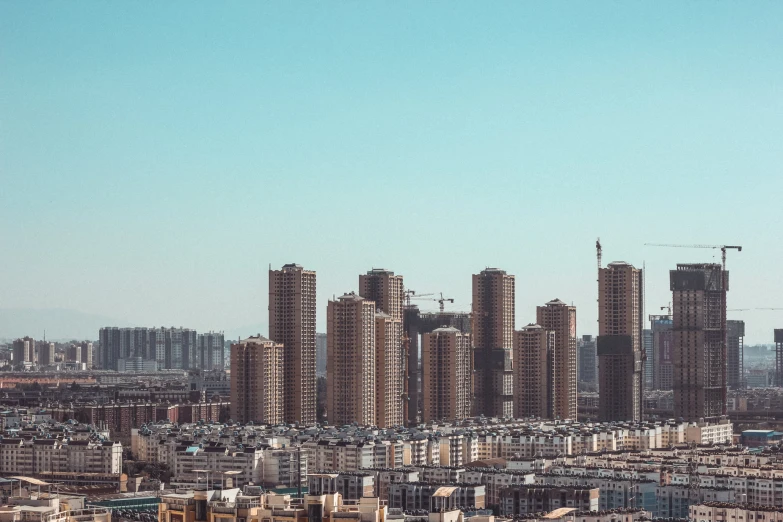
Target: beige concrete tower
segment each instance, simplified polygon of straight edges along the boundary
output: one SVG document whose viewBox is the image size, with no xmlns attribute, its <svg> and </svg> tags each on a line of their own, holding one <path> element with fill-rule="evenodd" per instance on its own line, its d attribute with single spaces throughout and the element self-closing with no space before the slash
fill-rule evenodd
<svg viewBox="0 0 783 522">
<path fill-rule="evenodd" d="M 577 348 L 576 325 L 576 308 L 565 303 L 558 299 L 554 299 L 543 306 L 537 307 L 537 323 L 545 329 L 555 331 L 554 368 L 555 389 L 552 416 L 556 418 L 577 420 Z"/>
<path fill-rule="evenodd" d="M 487 268 L 479 274 L 473 274 L 472 326 L 474 353 L 474 414 L 490 416 L 513 416 L 513 393 L 512 354 L 515 313 L 515 277 L 502 270 L 494 268 Z"/>
<path fill-rule="evenodd" d="M 394 319 L 403 321 L 404 288 L 402 275 L 395 275 L 393 271 L 378 268 L 374 268 L 363 275 L 359 275 L 359 296 L 376 302 L 376 308 L 389 315 Z"/>
<path fill-rule="evenodd" d="M 605 268 L 599 268 L 599 333 L 597 341 L 597 352 L 599 360 L 599 419 L 603 421 L 623 421 L 640 420 L 642 416 L 643 360 L 642 344 L 643 314 L 643 276 L 642 271 L 625 262 L 612 262 Z"/>
<path fill-rule="evenodd" d="M 381 427 L 402 425 L 404 421 L 403 404 L 404 381 L 407 363 L 403 351 L 403 311 L 404 293 L 403 276 L 382 268 L 374 268 L 365 274 L 359 276 L 359 293 L 361 297 L 375 302 L 376 310 L 379 314 L 376 320 L 376 424 Z"/>
<path fill-rule="evenodd" d="M 234 421 L 245 423 L 252 421 L 275 424 L 282 422 L 283 404 L 282 388 L 284 348 L 282 344 L 276 343 L 259 335 L 241 341 L 232 345 L 230 354 L 231 416 Z"/>
<path fill-rule="evenodd" d="M 472 354 L 470 334 L 465 334 L 453 327 L 441 327 L 430 333 L 422 334 L 422 391 L 423 399 L 422 418 L 423 422 L 438 420 L 452 420 L 470 417 L 472 408 Z"/>
<path fill-rule="evenodd" d="M 552 418 L 557 390 L 555 368 L 555 331 L 547 330 L 536 324 L 530 324 L 515 333 L 514 364 L 514 379 L 515 417 L 520 418 L 529 417 Z"/>
<path fill-rule="evenodd" d="M 401 426 L 403 422 L 403 390 L 404 366 L 405 362 L 402 347 L 401 338 L 402 328 L 400 320 L 382 312 L 376 312 L 375 320 L 376 379 L 375 379 L 376 419 L 375 424 L 379 427 Z"/>
<path fill-rule="evenodd" d="M 283 418 L 285 422 L 298 422 L 305 425 L 314 425 L 316 421 L 316 348 L 315 344 L 316 306 L 316 272 L 305 270 L 297 264 L 286 264 L 279 270 L 269 270 L 269 336 L 271 340 L 284 345 L 283 396 Z"/>
<path fill-rule="evenodd" d="M 697 421 L 701 419 L 713 419 L 725 414 L 726 400 L 726 343 L 727 339 L 726 320 L 726 293 L 729 288 L 729 273 L 718 264 L 678 264 L 676 270 L 670 271 L 670 287 L 672 291 L 674 347 L 673 369 L 674 413 L 675 418 L 682 418 L 686 421 Z"/>
<path fill-rule="evenodd" d="M 376 423 L 375 378 L 376 359 L 375 340 L 375 302 L 361 297 L 352 292 L 328 303 L 327 320 L 327 417 L 331 423 L 339 425 L 356 422 L 362 425 L 372 425 Z"/>
</svg>

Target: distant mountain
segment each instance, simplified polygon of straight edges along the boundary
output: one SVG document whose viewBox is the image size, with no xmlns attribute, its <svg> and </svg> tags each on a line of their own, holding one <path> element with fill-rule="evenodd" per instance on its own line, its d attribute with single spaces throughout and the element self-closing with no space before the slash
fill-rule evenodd
<svg viewBox="0 0 783 522">
<path fill-rule="evenodd" d="M 13 339 L 27 335 L 37 339 L 42 339 L 45 330 L 47 339 L 56 340 L 70 340 L 74 339 L 97 340 L 99 328 L 106 326 L 134 326 L 128 322 L 105 316 L 90 314 L 68 309 L 30 309 L 0 308 L 0 339 Z"/>
</svg>

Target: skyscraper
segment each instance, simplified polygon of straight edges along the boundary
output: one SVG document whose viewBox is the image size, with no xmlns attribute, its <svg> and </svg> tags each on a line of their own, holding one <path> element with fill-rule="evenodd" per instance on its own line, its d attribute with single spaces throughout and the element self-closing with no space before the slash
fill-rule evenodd
<svg viewBox="0 0 783 522">
<path fill-rule="evenodd" d="M 472 408 L 472 352 L 470 336 L 453 327 L 444 327 L 422 334 L 422 421 L 427 422 L 435 420 L 455 420 L 470 417 Z"/>
<path fill-rule="evenodd" d="M 583 335 L 578 342 L 578 381 L 593 384 L 597 384 L 598 380 L 598 361 L 596 347 L 596 339 L 591 335 Z"/>
<path fill-rule="evenodd" d="M 375 316 L 375 354 L 376 358 L 375 373 L 376 425 L 381 428 L 395 426 L 401 426 L 403 422 L 403 383 L 405 362 L 401 341 L 401 335 L 402 331 L 401 320 L 382 312 L 377 312 Z"/>
<path fill-rule="evenodd" d="M 77 361 L 86 364 L 87 369 L 91 369 L 93 365 L 93 344 L 87 341 L 82 341 L 77 347 L 77 352 L 79 355 Z"/>
<path fill-rule="evenodd" d="M 642 350 L 645 358 L 643 361 L 643 389 L 652 389 L 653 385 L 655 349 L 653 330 L 644 328 L 642 331 Z"/>
<path fill-rule="evenodd" d="M 241 341 L 232 345 L 230 355 L 231 416 L 234 421 L 245 423 L 252 421 L 274 424 L 282 422 L 282 402 L 283 346 L 259 335 Z"/>
<path fill-rule="evenodd" d="M 298 422 L 304 425 L 314 425 L 316 421 L 316 349 L 315 345 L 316 301 L 316 273 L 295 264 L 286 264 L 279 270 L 269 270 L 269 336 L 271 340 L 284 345 L 283 416 L 285 422 Z"/>
<path fill-rule="evenodd" d="M 670 270 L 670 287 L 673 293 L 674 360 L 673 367 L 674 409 L 675 418 L 682 418 L 686 421 L 697 421 L 702 418 L 711 419 L 725 414 L 726 398 L 726 376 L 725 371 L 726 349 L 726 294 L 729 283 L 729 274 L 718 264 L 677 264 L 677 270 Z"/>
<path fill-rule="evenodd" d="M 373 425 L 376 421 L 375 379 L 376 363 L 375 336 L 375 302 L 361 297 L 352 292 L 329 302 L 327 312 L 327 416 L 330 422 L 339 425 L 356 422 L 362 425 Z"/>
<path fill-rule="evenodd" d="M 513 416 L 513 373 L 512 369 L 515 310 L 515 277 L 498 268 L 488 268 L 473 276 L 473 311 L 474 373 L 474 415 L 507 417 Z"/>
<path fill-rule="evenodd" d="M 552 418 L 554 409 L 557 389 L 555 366 L 555 341 L 556 335 L 554 331 L 547 330 L 536 324 L 530 324 L 515 333 L 514 364 L 514 381 L 515 417 L 520 418 L 529 417 Z"/>
<path fill-rule="evenodd" d="M 726 361 L 727 371 L 727 386 L 733 389 L 744 388 L 744 347 L 745 325 L 744 321 L 738 320 L 727 320 L 727 357 Z"/>
<path fill-rule="evenodd" d="M 643 276 L 642 271 L 625 262 L 612 262 L 605 268 L 599 268 L 599 332 L 597 346 L 599 361 L 599 420 L 604 421 L 619 421 L 638 420 L 642 419 L 643 362 L 642 341 L 643 319 Z"/>
<path fill-rule="evenodd" d="M 326 377 L 327 355 L 327 335 L 324 333 L 316 333 L 316 357 L 317 361 L 316 370 L 317 377 Z"/>
<path fill-rule="evenodd" d="M 559 299 L 555 299 L 542 306 L 537 307 L 537 322 L 543 329 L 555 331 L 554 361 L 555 389 L 552 415 L 556 418 L 567 419 L 577 419 L 577 348 L 576 325 L 576 307 L 568 305 Z"/>
<path fill-rule="evenodd" d="M 402 425 L 404 421 L 404 406 L 407 406 L 407 396 L 403 402 L 404 381 L 408 362 L 404 357 L 403 342 L 403 329 L 404 287 L 402 275 L 395 275 L 393 271 L 380 268 L 375 268 L 359 276 L 359 296 L 375 302 L 376 311 L 380 312 L 376 320 L 376 406 L 377 426 L 382 427 Z"/>
</svg>

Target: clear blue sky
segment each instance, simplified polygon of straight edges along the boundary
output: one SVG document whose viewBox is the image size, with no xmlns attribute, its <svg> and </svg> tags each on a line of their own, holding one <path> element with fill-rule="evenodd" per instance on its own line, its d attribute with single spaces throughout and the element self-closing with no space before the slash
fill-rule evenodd
<svg viewBox="0 0 783 522">
<path fill-rule="evenodd" d="M 146 2 L 0 2 L 0 306 L 4 308 L 65 308 L 115 317 L 134 324 L 226 329 L 266 322 L 268 264 L 299 263 L 318 272 L 319 330 L 324 330 L 327 298 L 357 288 L 359 273 L 378 265 L 404 274 L 409 288 L 454 296 L 456 310 L 470 307 L 470 275 L 489 265 L 517 274 L 517 327 L 535 319 L 535 306 L 555 297 L 577 304 L 579 334 L 596 333 L 595 238 L 605 243 L 605 261 L 646 262 L 649 313 L 670 301 L 667 271 L 677 263 L 718 260 L 716 251 L 644 247 L 645 242 L 743 244 L 743 253 L 730 253 L 730 308 L 783 307 L 783 3 L 779 2 Z M 747 321 L 749 342 L 771 342 L 773 327 L 783 327 L 783 311 L 733 313 Z"/>
</svg>

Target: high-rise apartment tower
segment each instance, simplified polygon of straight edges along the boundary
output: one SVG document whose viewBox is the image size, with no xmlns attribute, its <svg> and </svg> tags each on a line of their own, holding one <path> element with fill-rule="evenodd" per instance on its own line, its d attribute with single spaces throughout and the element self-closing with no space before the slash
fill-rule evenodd
<svg viewBox="0 0 783 522">
<path fill-rule="evenodd" d="M 230 360 L 231 416 L 233 420 L 241 423 L 260 422 L 275 424 L 282 422 L 282 398 L 283 346 L 259 335 L 231 344 Z"/>
<path fill-rule="evenodd" d="M 625 262 L 612 262 L 605 268 L 599 268 L 599 332 L 597 346 L 599 361 L 599 420 L 604 421 L 639 421 L 642 417 L 643 383 L 643 364 L 642 333 L 644 321 L 643 314 L 643 271 Z"/>
<path fill-rule="evenodd" d="M 327 415 L 331 424 L 341 425 L 356 422 L 362 425 L 372 425 L 376 423 L 375 378 L 376 352 L 375 347 L 375 302 L 361 297 L 352 292 L 328 303 L 327 316 Z"/>
<path fill-rule="evenodd" d="M 557 298 L 537 308 L 537 322 L 543 329 L 555 332 L 554 359 L 555 389 L 552 416 L 561 419 L 577 419 L 577 348 L 576 325 L 576 308 L 565 303 Z"/>
<path fill-rule="evenodd" d="M 472 408 L 472 350 L 470 336 L 453 327 L 442 327 L 422 335 L 422 422 L 438 420 L 455 420 L 470 417 Z"/>
<path fill-rule="evenodd" d="M 316 273 L 295 264 L 286 264 L 279 270 L 269 270 L 269 339 L 284 345 L 283 396 L 283 417 L 285 422 L 298 422 L 304 425 L 315 425 L 316 418 Z"/>
<path fill-rule="evenodd" d="M 547 330 L 536 324 L 529 324 L 521 330 L 515 332 L 514 365 L 514 381 L 515 417 L 520 418 L 531 417 L 552 418 L 557 391 L 555 365 L 555 331 Z"/>
<path fill-rule="evenodd" d="M 674 416 L 689 421 L 713 419 L 725 414 L 726 400 L 726 295 L 729 285 L 729 273 L 718 264 L 677 264 L 677 270 L 670 270 L 670 287 L 673 293 L 674 362 L 673 366 Z"/>
<path fill-rule="evenodd" d="M 513 416 L 513 357 L 515 306 L 515 277 L 498 268 L 488 268 L 473 276 L 472 328 L 474 348 L 474 415 L 506 417 Z"/>
</svg>

